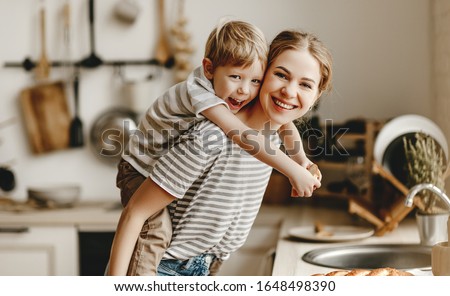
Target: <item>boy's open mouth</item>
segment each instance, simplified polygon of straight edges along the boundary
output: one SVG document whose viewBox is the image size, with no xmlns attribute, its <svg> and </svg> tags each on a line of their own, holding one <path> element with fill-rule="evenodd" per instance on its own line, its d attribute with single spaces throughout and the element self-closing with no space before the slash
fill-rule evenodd
<svg viewBox="0 0 450 296">
<path fill-rule="evenodd" d="M 277 99 L 278 98 L 272 97 L 272 99 L 275 104 L 276 105 L 281 108 L 287 110 L 291 110 L 297 108 L 298 108 L 298 106 L 290 104 L 288 104 Z"/>
<path fill-rule="evenodd" d="M 235 98 L 228 97 L 228 100 L 231 106 L 229 107 L 238 108 L 242 107 L 242 106 L 244 102 L 244 100 L 242 101 L 234 99 Z"/>
</svg>

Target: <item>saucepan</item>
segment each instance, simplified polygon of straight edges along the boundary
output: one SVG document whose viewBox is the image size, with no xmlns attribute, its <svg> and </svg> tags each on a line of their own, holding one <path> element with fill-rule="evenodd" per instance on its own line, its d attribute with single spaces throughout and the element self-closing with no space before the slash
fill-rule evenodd
<svg viewBox="0 0 450 296">
<path fill-rule="evenodd" d="M 94 122 L 90 131 L 90 139 L 94 153 L 100 159 L 107 163 L 115 165 L 121 158 L 122 153 L 130 137 L 137 128 L 138 113 L 123 107 L 115 107 L 105 111 L 98 116 Z"/>
<path fill-rule="evenodd" d="M 15 176 L 13 172 L 7 167 L 0 166 L 0 191 L 4 191 L 7 192 L 12 191 L 15 187 L 16 182 L 15 181 Z"/>
</svg>

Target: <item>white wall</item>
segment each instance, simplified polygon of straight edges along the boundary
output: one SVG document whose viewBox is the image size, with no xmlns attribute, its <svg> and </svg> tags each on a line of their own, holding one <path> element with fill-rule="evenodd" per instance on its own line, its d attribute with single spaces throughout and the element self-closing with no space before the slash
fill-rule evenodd
<svg viewBox="0 0 450 296">
<path fill-rule="evenodd" d="M 449 115 L 450 109 L 450 1 L 444 0 L 433 0 L 432 3 L 433 29 L 432 34 L 434 40 L 433 57 L 433 73 L 432 77 L 435 77 L 432 84 L 434 93 L 432 106 L 433 117 L 438 125 L 442 127 L 444 133 L 447 139 L 450 139 L 450 119 Z M 447 192 L 450 192 L 450 182 L 446 181 L 446 188 Z"/>
<path fill-rule="evenodd" d="M 427 0 L 228 0 L 186 0 L 186 14 L 189 20 L 187 29 L 193 34 L 192 41 L 197 49 L 191 60 L 196 64 L 201 62 L 205 39 L 221 16 L 229 15 L 252 22 L 261 28 L 270 41 L 279 31 L 288 28 L 302 28 L 317 33 L 332 51 L 335 63 L 334 92 L 322 101 L 320 109 L 321 119 L 330 118 L 340 121 L 357 116 L 382 119 L 408 113 L 414 113 L 431 116 L 431 87 L 430 4 Z M 11 167 L 16 174 L 18 186 L 11 196 L 17 199 L 25 199 L 27 186 L 46 182 L 77 182 L 83 185 L 83 199 L 118 199 L 118 192 L 114 186 L 115 168 L 101 162 L 93 156 L 89 147 L 61 151 L 34 157 L 30 152 L 18 104 L 18 94 L 21 89 L 34 83 L 32 75 L 20 69 L 0 68 L 0 121 L 13 117 L 17 122 L 0 131 L 0 164 L 13 159 Z M 121 59 L 147 59 L 152 57 L 157 28 L 156 1 L 136 0 L 143 8 L 136 23 L 131 26 L 123 25 L 112 16 L 112 8 L 118 0 L 96 0 L 96 14 L 97 54 L 106 60 Z M 28 54 L 35 59 L 39 56 L 38 0 L 0 0 L 0 63 L 7 61 L 22 61 Z M 93 70 L 83 69 L 81 75 L 81 114 L 87 134 L 95 117 L 109 106 L 121 103 L 117 83 L 114 79 L 111 67 L 101 67 Z M 73 22 L 76 27 L 72 29 L 72 57 L 77 60 L 89 55 L 89 38 L 87 16 L 87 0 L 71 0 Z M 60 13 L 64 0 L 46 0 L 47 14 L 47 43 L 49 59 L 58 59 L 62 57 L 62 37 Z M 166 10 L 169 23 L 173 22 L 176 15 L 175 5 L 178 0 L 167 0 Z M 164 88 L 171 83 L 171 72 L 167 71 L 162 82 L 152 86 L 152 91 L 159 92 L 157 86 Z M 136 77 L 147 71 L 134 67 L 126 72 Z M 52 79 L 64 78 L 60 70 L 53 69 Z"/>
</svg>

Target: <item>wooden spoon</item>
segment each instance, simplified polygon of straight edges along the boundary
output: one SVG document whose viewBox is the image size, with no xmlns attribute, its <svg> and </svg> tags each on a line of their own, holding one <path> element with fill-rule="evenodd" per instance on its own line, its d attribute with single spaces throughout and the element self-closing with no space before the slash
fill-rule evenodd
<svg viewBox="0 0 450 296">
<path fill-rule="evenodd" d="M 155 58 L 160 64 L 164 66 L 171 62 L 173 58 L 171 54 L 169 42 L 167 38 L 167 33 L 165 25 L 164 1 L 165 0 L 158 0 L 158 4 L 159 26 L 159 38 L 156 47 L 155 54 Z"/>
<path fill-rule="evenodd" d="M 37 81 L 42 81 L 48 79 L 48 78 L 50 74 L 50 64 L 47 58 L 46 51 L 46 35 L 45 24 L 46 20 L 45 15 L 45 9 L 42 7 L 40 11 L 40 18 L 41 40 L 41 56 L 35 69 L 35 73 Z"/>
</svg>

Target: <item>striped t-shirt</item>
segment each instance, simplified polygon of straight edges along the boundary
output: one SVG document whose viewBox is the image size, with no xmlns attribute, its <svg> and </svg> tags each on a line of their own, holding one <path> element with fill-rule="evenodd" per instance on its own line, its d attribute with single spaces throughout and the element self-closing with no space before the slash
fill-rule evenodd
<svg viewBox="0 0 450 296">
<path fill-rule="evenodd" d="M 122 158 L 129 162 L 136 170 L 146 177 L 150 174 L 153 169 L 153 164 L 173 146 L 179 136 L 189 130 L 195 123 L 205 119 L 201 112 L 216 105 L 223 104 L 228 108 L 228 106 L 224 100 L 216 96 L 211 83 L 204 75 L 202 67 L 197 67 L 189 76 L 186 81 L 181 82 L 171 87 L 152 104 L 143 116 L 139 123 L 138 128 L 130 137 L 128 145 L 126 145 Z"/>
<path fill-rule="evenodd" d="M 171 243 L 163 258 L 185 260 L 204 253 L 211 253 L 222 259 L 226 259 L 244 243 L 260 207 L 262 199 L 269 180 L 272 168 L 256 159 L 226 137 L 221 128 L 206 120 L 195 125 L 190 132 L 180 136 L 179 143 L 172 147 L 165 156 L 160 158 L 154 165 L 150 178 L 168 192 L 177 198 L 168 207 L 172 220 L 173 234 Z M 271 138 L 276 144 L 280 144 L 279 136 L 275 135 Z"/>
</svg>

